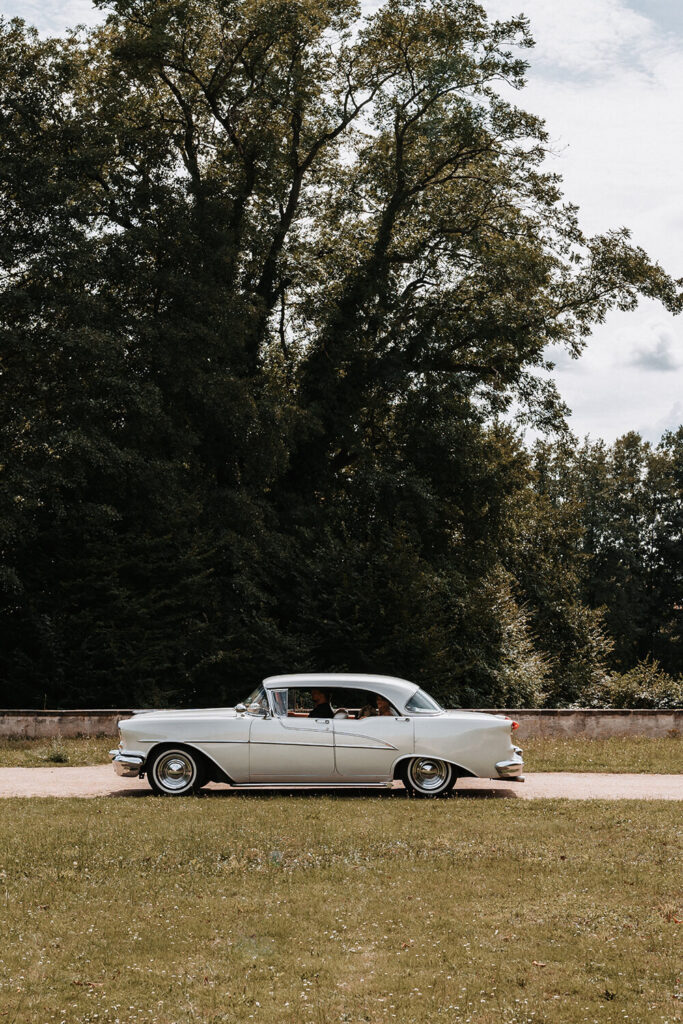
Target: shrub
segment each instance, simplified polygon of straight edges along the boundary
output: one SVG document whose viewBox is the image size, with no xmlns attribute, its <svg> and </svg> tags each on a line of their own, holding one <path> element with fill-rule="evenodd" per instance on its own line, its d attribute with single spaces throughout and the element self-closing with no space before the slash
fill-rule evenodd
<svg viewBox="0 0 683 1024">
<path fill-rule="evenodd" d="M 674 678 L 662 669 L 657 661 L 648 658 L 640 662 L 626 673 L 608 676 L 604 681 L 591 690 L 583 704 L 590 707 L 637 709 L 662 709 L 679 708 L 683 706 L 683 681 L 682 677 Z"/>
</svg>

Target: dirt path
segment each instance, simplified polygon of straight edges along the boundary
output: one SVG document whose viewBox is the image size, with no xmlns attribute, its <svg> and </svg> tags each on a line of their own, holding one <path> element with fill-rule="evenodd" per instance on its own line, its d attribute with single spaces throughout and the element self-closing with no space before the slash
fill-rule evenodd
<svg viewBox="0 0 683 1024">
<path fill-rule="evenodd" d="M 579 799 L 624 799 L 629 798 L 683 800 L 683 775 L 580 773 L 536 773 L 527 775 L 524 784 L 482 779 L 460 779 L 455 792 L 468 797 L 491 797 L 532 799 L 545 797 Z M 152 796 L 147 781 L 117 777 L 109 764 L 89 767 L 0 768 L 0 797 L 84 797 L 117 796 L 139 797 Z M 366 789 L 322 790 L 348 796 L 391 797 L 392 793 L 398 794 L 403 788 L 397 783 L 394 790 L 370 790 Z M 230 798 L 240 794 L 258 793 L 260 790 L 239 790 L 212 784 L 206 788 L 206 793 L 218 798 Z M 289 793 L 302 791 L 292 788 L 279 791 Z M 307 792 L 322 792 L 310 788 Z"/>
</svg>

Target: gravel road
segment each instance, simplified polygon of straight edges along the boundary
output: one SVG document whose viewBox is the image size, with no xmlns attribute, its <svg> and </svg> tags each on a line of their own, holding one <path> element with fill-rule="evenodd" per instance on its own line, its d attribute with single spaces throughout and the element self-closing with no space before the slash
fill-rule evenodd
<svg viewBox="0 0 683 1024">
<path fill-rule="evenodd" d="M 528 773 L 524 783 L 469 778 L 458 780 L 455 792 L 463 797 L 528 799 L 543 798 L 598 799 L 625 799 L 629 798 L 683 800 L 683 775 L 580 773 L 558 773 Z M 109 764 L 88 767 L 0 768 L 0 797 L 89 797 L 112 796 L 145 797 L 153 795 L 146 781 L 118 777 Z M 355 788 L 322 791 L 346 796 L 390 797 L 401 792 L 402 786 L 398 782 L 393 790 L 374 790 Z M 260 791 L 233 789 L 227 786 L 210 784 L 204 792 L 216 798 L 228 798 Z M 278 791 L 286 793 L 302 792 L 294 787 Z M 311 793 L 321 791 L 309 789 Z"/>
</svg>

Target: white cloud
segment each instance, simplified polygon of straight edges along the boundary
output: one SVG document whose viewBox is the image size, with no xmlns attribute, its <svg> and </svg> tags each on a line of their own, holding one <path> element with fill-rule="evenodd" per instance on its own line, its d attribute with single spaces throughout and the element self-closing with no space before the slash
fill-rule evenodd
<svg viewBox="0 0 683 1024">
<path fill-rule="evenodd" d="M 640 345 L 635 347 L 629 361 L 629 365 L 643 368 L 643 369 L 656 372 L 670 372 L 679 369 L 683 363 L 682 357 L 683 353 L 675 350 L 675 339 L 669 331 L 660 331 L 653 345 Z"/>
<path fill-rule="evenodd" d="M 541 0 L 483 0 L 490 14 L 499 17 L 524 12 L 529 15 L 538 46 L 530 54 L 529 86 L 514 101 L 545 118 L 554 149 L 547 166 L 562 175 L 566 197 L 579 205 L 582 228 L 590 235 L 625 225 L 632 230 L 633 240 L 675 276 L 683 276 L 683 180 L 680 175 L 683 153 L 679 97 L 683 94 L 683 37 L 636 11 L 623 0 L 575 0 L 570 6 Z M 678 396 L 683 394 L 683 324 L 654 303 L 645 300 L 634 314 L 613 313 L 597 328 L 579 362 L 557 357 L 554 375 L 563 398 L 574 412 L 569 423 L 575 433 L 602 436 L 609 440 L 631 429 L 640 429 L 649 437 L 658 436 L 682 414 Z M 662 408 L 670 410 L 662 420 Z"/>
<path fill-rule="evenodd" d="M 587 348 L 580 360 L 555 359 L 556 369 L 553 374 L 563 398 L 572 410 L 569 426 L 578 437 L 588 434 L 610 441 L 630 430 L 638 430 L 649 439 L 658 439 L 664 429 L 677 427 L 683 419 L 673 422 L 680 414 L 680 397 L 683 392 L 683 322 L 665 316 L 654 302 L 645 301 L 635 313 L 615 312 L 606 323 L 596 328 Z M 651 357 L 648 366 L 634 358 L 638 352 Z M 660 365 L 655 365 L 659 353 Z M 663 420 L 663 410 L 669 410 Z"/>
<path fill-rule="evenodd" d="M 579 202 L 584 228 L 591 233 L 626 224 L 634 231 L 634 239 L 657 258 L 675 263 L 673 273 L 683 273 L 683 259 L 675 228 L 683 226 L 683 190 L 681 186 L 680 165 L 683 153 L 678 97 L 683 93 L 683 61 L 672 61 L 668 52 L 653 60 L 651 76 L 646 77 L 629 69 L 597 83 L 533 79 L 521 102 L 546 118 L 554 151 L 548 165 L 562 174 L 568 197 Z"/>
<path fill-rule="evenodd" d="M 574 0 L 570 3 L 552 2 L 545 0 L 484 0 L 484 6 L 491 17 L 504 19 L 523 12 L 531 19 L 532 34 L 537 44 L 531 58 L 533 64 L 545 73 L 557 74 L 590 75 L 607 74 L 622 62 L 625 52 L 647 48 L 656 29 L 650 19 L 636 12 L 618 0 Z"/>
<path fill-rule="evenodd" d="M 105 19 L 103 12 L 95 8 L 89 0 L 66 0 L 62 3 L 55 0 L 0 0 L 0 14 L 6 18 L 19 17 L 46 35 L 61 35 L 67 27 L 73 27 L 79 24 L 92 25 Z"/>
<path fill-rule="evenodd" d="M 654 443 L 658 442 L 665 431 L 670 431 L 675 432 L 683 423 L 683 403 L 676 400 L 667 413 L 652 425 L 647 425 L 641 428 L 639 432 L 648 440 Z"/>
</svg>

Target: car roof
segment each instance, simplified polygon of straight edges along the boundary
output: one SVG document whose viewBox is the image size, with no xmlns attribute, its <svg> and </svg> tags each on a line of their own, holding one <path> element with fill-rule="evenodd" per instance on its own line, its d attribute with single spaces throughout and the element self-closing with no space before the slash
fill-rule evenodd
<svg viewBox="0 0 683 1024">
<path fill-rule="evenodd" d="M 284 675 L 272 676 L 263 680 L 263 685 L 267 688 L 313 687 L 318 686 L 323 689 L 348 688 L 371 691 L 385 697 L 393 704 L 403 708 L 408 700 L 419 688 L 417 684 L 401 678 L 381 675 L 350 673 L 299 673 Z"/>
</svg>

